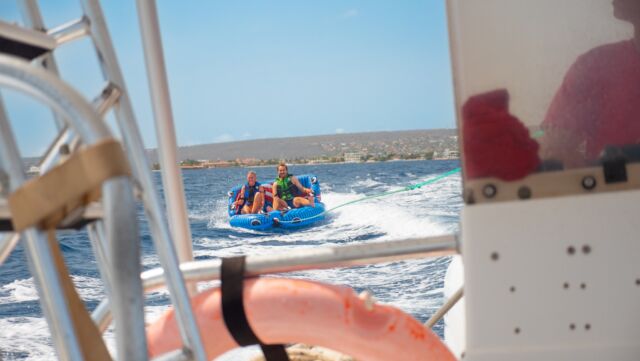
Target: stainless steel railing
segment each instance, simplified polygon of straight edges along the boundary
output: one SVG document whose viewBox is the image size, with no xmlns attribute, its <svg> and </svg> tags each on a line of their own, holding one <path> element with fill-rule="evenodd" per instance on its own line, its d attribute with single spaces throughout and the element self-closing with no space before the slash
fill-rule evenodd
<svg viewBox="0 0 640 361">
<path fill-rule="evenodd" d="M 85 144 L 92 144 L 110 136 L 109 131 L 91 107 L 82 97 L 56 77 L 21 60 L 5 55 L 0 55 L 0 85 L 18 90 L 43 101 L 64 117 L 80 136 Z M 39 293 L 44 313 L 50 327 L 54 345 L 59 357 L 64 360 L 82 360 L 81 348 L 75 335 L 74 326 L 65 300 L 56 268 L 53 263 L 52 251 L 46 239 L 47 235 L 43 231 L 32 228 L 24 232 L 25 242 L 30 269 Z M 106 219 L 112 221 L 107 226 L 109 242 L 117 248 L 137 246 L 136 237 L 129 232 L 136 231 L 135 217 L 131 217 L 130 212 L 135 212 L 135 208 L 125 206 L 127 201 L 133 198 L 131 183 L 126 176 L 106 181 L 103 190 Z M 22 161 L 17 148 L 10 125 L 2 107 L 0 107 L 0 155 L 2 168 L 9 174 L 11 191 L 19 188 L 26 179 L 22 166 Z M 144 334 L 144 321 L 142 317 L 127 319 L 126 324 Z M 119 286 L 129 289 L 141 286 L 138 280 L 130 280 Z M 126 303 L 113 299 L 114 309 L 120 313 L 120 308 Z M 140 314 L 142 309 L 134 311 Z"/>
<path fill-rule="evenodd" d="M 100 5 L 97 0 L 82 0 L 81 4 L 84 12 L 90 21 L 90 31 L 103 72 L 108 82 L 115 84 L 122 93 L 114 108 L 117 120 L 122 133 L 125 146 L 129 153 L 135 178 L 142 191 L 142 198 L 155 245 L 162 267 L 166 269 L 169 275 L 168 282 L 171 299 L 176 308 L 176 314 L 184 345 L 191 350 L 195 359 L 205 361 L 206 357 L 195 319 L 191 309 L 189 296 L 184 281 L 180 278 L 179 263 L 163 208 L 153 180 L 140 133 L 136 123 L 131 102 L 127 93 L 124 78 L 121 73 Z"/>
<path fill-rule="evenodd" d="M 178 258 L 161 202 L 152 178 L 143 143 L 136 122 L 131 105 L 99 2 L 95 0 L 81 0 L 84 15 L 79 19 L 62 25 L 45 33 L 44 24 L 36 0 L 19 0 L 26 25 L 33 31 L 23 31 L 14 26 L 8 28 L 41 40 L 59 46 L 88 35 L 92 39 L 107 85 L 104 92 L 93 103 L 101 117 L 110 109 L 114 110 L 129 157 L 145 208 L 160 262 L 170 276 L 168 282 L 171 298 L 176 308 L 183 341 L 197 360 L 205 360 L 204 351 L 190 306 L 190 301 L 186 286 L 179 273 Z M 65 126 L 68 121 L 60 117 L 65 115 L 55 104 L 51 104 L 55 118 L 63 137 L 72 136 L 70 143 L 78 142 Z M 186 261 L 192 260 L 188 227 L 177 247 L 182 250 L 180 258 Z M 49 51 L 35 61 L 40 62 L 53 74 L 57 75 L 57 68 L 53 54 Z M 107 272 L 106 269 L 114 265 L 101 265 L 101 274 L 109 294 L 111 288 L 109 279 L 115 272 Z M 0 242 L 5 255 L 17 244 L 15 237 L 9 237 Z M 90 230 L 95 246 L 105 242 L 100 233 L 92 226 Z M 131 343 L 135 339 L 144 339 L 144 337 L 122 337 L 116 336 L 119 341 Z M 187 225 L 186 206 L 182 213 L 183 223 Z M 177 194 L 183 198 L 182 192 L 173 192 L 172 199 Z M 150 12 L 142 10 L 141 18 Z M 143 351 L 139 349 L 138 354 L 142 357 Z M 163 64 L 161 68 L 155 68 L 164 72 Z M 113 262 L 112 255 L 106 256 Z M 133 359 L 142 359 L 129 355 Z M 158 112 L 157 117 L 163 115 Z"/>
<path fill-rule="evenodd" d="M 248 277 L 277 273 L 284 273 L 304 270 L 349 267 L 362 265 L 428 257 L 440 257 L 459 253 L 460 246 L 457 234 L 432 237 L 341 246 L 323 247 L 293 250 L 271 254 L 261 255 L 248 255 L 246 259 L 246 273 Z M 192 283 L 219 279 L 220 259 L 190 262 L 181 264 L 181 272 L 186 282 Z M 161 267 L 143 272 L 141 276 L 146 293 L 165 286 L 165 273 Z M 103 332 L 108 326 L 109 309 L 107 301 L 103 301 L 94 311 L 92 318 Z"/>
</svg>

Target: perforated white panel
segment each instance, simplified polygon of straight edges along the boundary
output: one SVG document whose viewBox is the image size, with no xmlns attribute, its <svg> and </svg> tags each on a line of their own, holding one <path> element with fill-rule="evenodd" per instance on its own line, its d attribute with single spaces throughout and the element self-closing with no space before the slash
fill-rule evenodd
<svg viewBox="0 0 640 361">
<path fill-rule="evenodd" d="M 568 197 L 465 207 L 462 216 L 463 258 L 465 269 L 465 288 L 467 331 L 465 360 L 481 361 L 516 360 L 640 360 L 640 230 L 640 190 L 586 196 Z"/>
</svg>

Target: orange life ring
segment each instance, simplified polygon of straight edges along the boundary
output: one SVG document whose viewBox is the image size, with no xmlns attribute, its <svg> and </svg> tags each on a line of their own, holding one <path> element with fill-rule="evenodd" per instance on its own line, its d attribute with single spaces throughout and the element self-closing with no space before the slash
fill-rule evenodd
<svg viewBox="0 0 640 361">
<path fill-rule="evenodd" d="M 329 285 L 305 280 L 276 278 L 257 278 L 245 281 L 243 293 L 246 314 L 251 327 L 260 340 L 268 344 L 302 343 L 326 347 L 349 355 L 360 360 L 384 361 L 395 360 L 423 360 L 454 361 L 454 357 L 448 349 L 432 331 L 426 328 L 418 321 L 400 310 L 390 306 L 375 304 L 370 308 L 348 287 Z M 221 312 L 221 297 L 219 289 L 211 289 L 196 296 L 191 300 L 208 358 L 213 359 L 238 346 L 226 329 Z M 173 310 L 169 310 L 147 329 L 150 356 L 154 357 L 182 347 L 180 336 Z"/>
</svg>

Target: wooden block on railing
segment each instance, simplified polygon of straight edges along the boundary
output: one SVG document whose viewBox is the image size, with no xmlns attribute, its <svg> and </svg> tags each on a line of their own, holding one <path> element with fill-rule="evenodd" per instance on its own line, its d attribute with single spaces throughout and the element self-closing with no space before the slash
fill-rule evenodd
<svg viewBox="0 0 640 361">
<path fill-rule="evenodd" d="M 92 203 L 86 207 L 77 215 L 71 215 L 65 219 L 58 225 L 57 229 L 80 229 L 86 225 L 102 218 L 103 216 L 103 208 L 101 204 L 97 203 Z M 14 230 L 11 219 L 11 213 L 9 209 L 7 200 L 0 197 L 0 232 L 10 232 Z"/>
</svg>

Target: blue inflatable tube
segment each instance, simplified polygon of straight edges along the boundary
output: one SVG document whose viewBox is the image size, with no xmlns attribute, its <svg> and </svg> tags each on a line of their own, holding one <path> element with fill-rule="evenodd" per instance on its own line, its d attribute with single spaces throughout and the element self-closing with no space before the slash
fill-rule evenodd
<svg viewBox="0 0 640 361">
<path fill-rule="evenodd" d="M 233 204 L 238 196 L 238 192 L 242 189 L 242 184 L 236 186 L 231 189 L 228 194 L 228 211 L 230 218 L 229 222 L 231 226 L 244 228 L 254 230 L 266 230 L 275 227 L 290 229 L 305 227 L 324 219 L 325 206 L 321 201 L 321 193 L 319 181 L 315 175 L 310 174 L 296 176 L 302 185 L 313 190 L 315 199 L 315 207 L 308 206 L 289 210 L 285 212 L 277 211 L 273 211 L 266 213 L 267 206 L 272 206 L 271 184 L 261 184 L 265 189 L 266 196 L 264 209 L 262 214 L 237 214 L 238 210 L 234 208 Z"/>
</svg>

